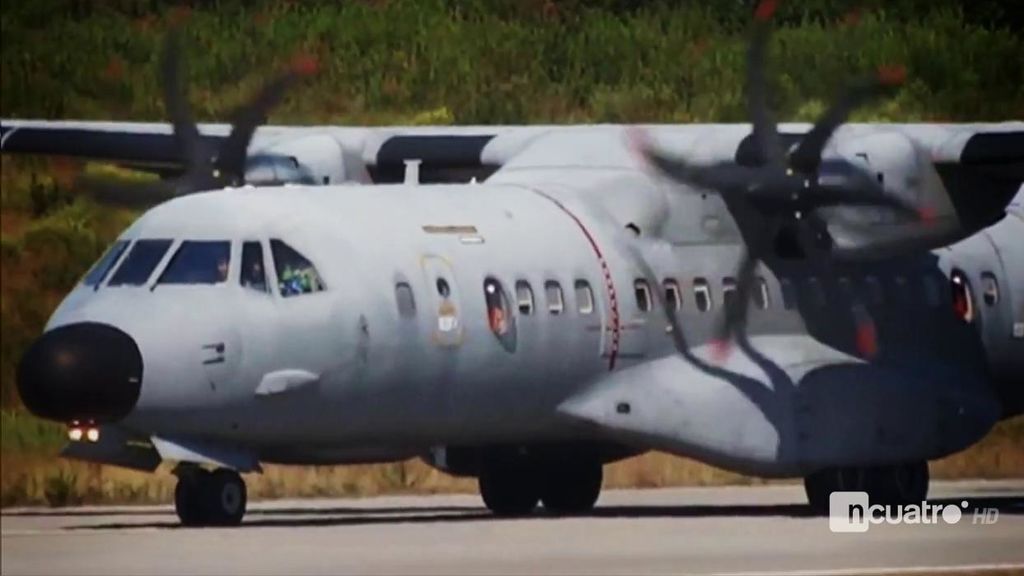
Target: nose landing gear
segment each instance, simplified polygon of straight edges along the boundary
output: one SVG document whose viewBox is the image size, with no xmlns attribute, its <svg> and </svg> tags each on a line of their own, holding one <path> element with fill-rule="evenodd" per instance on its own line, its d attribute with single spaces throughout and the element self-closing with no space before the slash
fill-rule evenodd
<svg viewBox="0 0 1024 576">
<path fill-rule="evenodd" d="M 175 490 L 175 510 L 183 526 L 236 526 L 240 524 L 245 512 L 247 501 L 246 486 L 239 473 L 231 469 L 221 468 L 211 472 L 196 466 L 179 466 L 175 473 L 179 477 Z"/>
</svg>

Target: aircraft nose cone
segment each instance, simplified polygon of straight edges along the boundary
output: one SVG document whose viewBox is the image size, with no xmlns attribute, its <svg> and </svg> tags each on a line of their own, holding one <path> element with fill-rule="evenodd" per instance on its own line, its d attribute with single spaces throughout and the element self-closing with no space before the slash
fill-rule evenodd
<svg viewBox="0 0 1024 576">
<path fill-rule="evenodd" d="M 129 335 L 117 328 L 105 324 L 86 322 L 58 327 L 45 333 L 35 341 L 22 358 L 17 371 L 17 387 L 23 402 L 30 411 L 40 417 L 66 422 L 74 420 L 100 422 L 116 421 L 127 415 L 135 405 L 140 393 L 143 370 L 141 353 L 136 343 Z"/>
</svg>

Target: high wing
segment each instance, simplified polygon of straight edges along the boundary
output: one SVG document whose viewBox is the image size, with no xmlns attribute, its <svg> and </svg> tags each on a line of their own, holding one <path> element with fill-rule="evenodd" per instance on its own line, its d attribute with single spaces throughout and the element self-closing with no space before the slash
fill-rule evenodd
<svg viewBox="0 0 1024 576">
<path fill-rule="evenodd" d="M 381 183 L 402 181 L 406 160 L 422 160 L 420 173 L 422 182 L 483 180 L 535 143 L 543 145 L 546 136 L 556 136 L 561 145 L 576 140 L 578 145 L 562 147 L 545 156 L 551 165 L 577 165 L 579 150 L 591 143 L 595 131 L 622 131 L 622 125 L 593 125 L 392 126 L 384 127 L 305 126 L 263 126 L 257 129 L 249 148 L 250 155 L 279 155 L 315 172 L 336 176 L 327 183 L 354 181 Z M 829 147 L 830 151 L 856 155 L 871 164 L 885 163 L 885 156 L 901 152 L 899 139 L 906 138 L 925 152 L 940 172 L 949 172 L 950 178 L 963 178 L 957 171 L 1005 182 L 1024 182 L 1024 121 L 994 123 L 960 124 L 847 124 L 838 129 Z M 173 173 L 181 167 L 170 124 L 90 121 L 6 120 L 0 121 L 0 150 L 6 154 L 31 154 L 92 159 L 162 174 Z M 703 163 L 732 162 L 742 165 L 751 163 L 755 148 L 749 124 L 711 124 L 665 125 L 652 124 L 643 126 L 665 150 Z M 780 136 L 786 148 L 796 144 L 811 128 L 810 124 L 780 124 Z M 214 144 L 228 138 L 229 124 L 199 124 L 200 137 Z M 590 163 L 600 167 L 603 159 L 589 155 Z M 610 154 L 606 161 L 613 166 L 618 161 Z"/>
</svg>

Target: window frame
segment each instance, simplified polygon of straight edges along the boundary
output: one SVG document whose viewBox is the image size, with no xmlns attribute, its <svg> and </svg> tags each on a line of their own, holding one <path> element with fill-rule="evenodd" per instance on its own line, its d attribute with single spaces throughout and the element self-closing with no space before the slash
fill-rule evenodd
<svg viewBox="0 0 1024 576">
<path fill-rule="evenodd" d="M 234 248 L 232 240 L 224 239 L 182 239 L 175 243 L 173 250 L 169 250 L 170 256 L 162 266 L 153 283 L 153 287 L 160 286 L 164 287 L 173 286 L 205 286 L 210 287 L 231 285 L 235 267 Z M 187 244 L 227 244 L 228 266 L 224 279 L 214 282 L 168 282 L 164 279 Z"/>
<path fill-rule="evenodd" d="M 999 304 L 1001 297 L 998 279 L 994 273 L 988 270 L 981 272 L 980 277 L 981 299 L 985 306 L 991 308 Z"/>
<path fill-rule="evenodd" d="M 828 301 L 824 284 L 822 280 L 816 276 L 812 275 L 806 277 L 804 283 L 808 294 L 809 302 L 813 308 L 826 308 Z"/>
<path fill-rule="evenodd" d="M 871 306 L 880 307 L 886 304 L 884 287 L 880 278 L 874 275 L 867 275 L 864 279 L 863 283 L 866 288 L 868 296 L 868 304 Z"/>
<path fill-rule="evenodd" d="M 549 314 L 555 316 L 565 314 L 565 304 L 564 293 L 560 283 L 556 280 L 546 280 L 544 284 L 545 302 L 546 307 Z M 557 300 L 552 298 L 552 288 L 557 296 Z"/>
<path fill-rule="evenodd" d="M 678 312 L 682 310 L 683 304 L 682 293 L 678 281 L 673 278 L 666 278 L 662 282 L 665 299 L 665 304 L 668 309 L 673 312 Z M 674 293 L 674 296 L 670 297 L 670 293 Z"/>
<path fill-rule="evenodd" d="M 713 296 L 710 284 L 705 277 L 695 277 L 692 282 L 692 288 L 694 296 L 694 301 L 696 309 L 699 313 L 705 313 L 712 312 L 715 307 Z M 703 296 L 705 303 L 704 307 L 701 305 L 701 296 Z"/>
<path fill-rule="evenodd" d="M 532 316 L 536 309 L 536 302 L 533 290 L 531 284 L 526 279 L 518 279 L 514 284 L 514 291 L 516 302 L 516 310 L 519 315 L 524 316 Z M 525 294 L 529 299 L 525 301 L 520 297 L 523 295 L 522 289 L 525 288 Z M 526 309 L 524 312 L 524 304 L 526 304 Z"/>
<path fill-rule="evenodd" d="M 327 292 L 329 288 L 315 262 L 283 239 L 279 237 L 272 237 L 267 239 L 267 249 L 269 253 L 271 265 L 273 266 L 273 274 L 274 294 L 283 299 L 288 299 L 301 296 L 307 296 Z M 280 243 L 300 256 L 310 264 L 315 273 L 320 286 L 319 289 L 295 294 L 286 295 L 280 290 L 281 277 L 278 268 L 278 264 L 277 257 L 273 249 L 273 244 L 275 241 Z"/>
<path fill-rule="evenodd" d="M 574 281 L 574 296 L 576 300 L 576 309 L 578 314 L 583 315 L 592 315 L 596 309 L 596 303 L 594 293 L 588 281 L 584 279 L 578 279 Z M 588 301 L 585 307 L 580 298 L 581 291 L 585 294 Z"/>
<path fill-rule="evenodd" d="M 762 311 L 770 309 L 771 301 L 770 291 L 767 280 L 760 276 L 755 277 L 755 289 L 751 294 L 752 303 L 754 304 L 754 308 Z"/>
<path fill-rule="evenodd" d="M 263 240 L 249 238 L 238 240 L 238 276 L 237 278 L 239 287 L 259 293 L 262 291 L 243 284 L 243 280 L 245 260 L 245 248 L 247 244 L 255 244 L 259 247 L 265 285 L 265 289 L 261 292 L 272 297 L 275 294 L 273 285 L 277 282 L 270 279 L 270 271 L 266 264 L 269 261 L 266 244 Z M 234 266 L 234 258 L 232 258 L 231 266 Z"/>
<path fill-rule="evenodd" d="M 735 278 L 730 276 L 722 277 L 721 283 L 722 297 L 722 304 L 724 308 L 728 310 L 730 306 L 734 306 L 735 298 L 736 298 L 737 282 Z"/>
<path fill-rule="evenodd" d="M 142 287 L 153 288 L 156 280 L 162 273 L 167 261 L 176 250 L 181 241 L 177 239 L 167 238 L 136 238 L 115 267 L 108 273 L 108 277 L 102 286 L 115 288 L 122 287 Z M 141 242 L 156 242 L 167 243 L 159 258 L 149 271 L 147 277 L 138 283 L 130 283 L 122 282 L 114 284 L 111 283 L 126 264 L 132 253 Z"/>
<path fill-rule="evenodd" d="M 652 290 L 646 279 L 638 278 L 633 282 L 635 302 L 638 310 L 642 313 L 646 314 L 652 311 L 654 307 Z"/>
<path fill-rule="evenodd" d="M 117 239 L 110 245 L 82 277 L 80 281 L 81 285 L 86 286 L 93 289 L 97 289 L 105 283 L 119 266 L 123 258 L 125 258 L 130 248 L 134 244 L 134 239 Z M 102 272 L 100 276 L 93 282 L 90 283 L 89 277 L 98 272 Z M 99 267 L 104 264 L 102 271 Z"/>
<path fill-rule="evenodd" d="M 797 287 L 790 278 L 779 278 L 780 295 L 782 299 L 783 308 L 786 310 L 793 310 L 798 308 L 799 304 Z"/>
<path fill-rule="evenodd" d="M 402 279 L 398 279 L 394 284 L 394 291 L 396 307 L 397 312 L 400 319 L 415 319 L 417 315 L 417 310 L 415 294 L 410 283 Z M 400 296 L 400 291 L 404 288 L 408 295 L 408 300 L 410 305 L 407 311 L 402 305 L 402 300 Z"/>
</svg>

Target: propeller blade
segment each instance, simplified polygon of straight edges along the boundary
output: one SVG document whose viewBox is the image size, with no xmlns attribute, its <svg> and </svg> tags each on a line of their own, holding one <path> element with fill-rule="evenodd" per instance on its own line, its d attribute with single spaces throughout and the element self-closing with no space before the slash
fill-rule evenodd
<svg viewBox="0 0 1024 576">
<path fill-rule="evenodd" d="M 704 166 L 687 164 L 683 159 L 670 157 L 657 150 L 648 148 L 641 151 L 648 163 L 667 176 L 674 180 L 693 187 L 714 190 L 725 195 L 735 192 L 742 192 L 751 184 L 758 175 L 757 169 L 726 162 L 718 163 Z"/>
<path fill-rule="evenodd" d="M 724 302 L 723 315 L 717 331 L 715 347 L 715 356 L 721 358 L 728 352 L 728 346 L 734 336 L 745 330 L 748 310 L 752 292 L 755 282 L 755 271 L 760 259 L 748 249 L 744 254 L 737 273 L 737 278 L 733 298 Z"/>
<path fill-rule="evenodd" d="M 753 135 L 757 143 L 761 163 L 782 167 L 784 160 L 784 151 L 778 133 L 776 123 L 768 106 L 768 84 L 766 76 L 766 55 L 771 28 L 770 22 L 778 3 L 778 0 L 762 0 L 755 12 L 751 41 L 747 53 L 746 70 L 747 74 L 746 89 L 749 115 L 753 126 Z"/>
<path fill-rule="evenodd" d="M 173 127 L 174 135 L 187 173 L 204 172 L 202 153 L 202 144 L 197 126 L 193 118 L 184 88 L 184 76 L 182 68 L 179 32 L 173 28 L 167 33 L 161 65 L 165 111 Z"/>
<path fill-rule="evenodd" d="M 871 99 L 882 95 L 890 89 L 900 85 L 905 77 L 905 71 L 899 67 L 884 67 L 879 69 L 875 75 L 854 84 L 844 91 L 828 110 L 822 114 L 811 130 L 805 135 L 798 146 L 790 155 L 790 164 L 794 169 L 804 172 L 813 172 L 818 168 L 824 148 L 836 129 L 846 121 L 850 113 Z"/>
<path fill-rule="evenodd" d="M 315 73 L 317 65 L 315 60 L 308 58 L 297 58 L 287 71 L 266 83 L 250 102 L 236 110 L 232 116 L 234 120 L 230 135 L 222 146 L 218 155 L 217 165 L 222 177 L 239 185 L 244 179 L 248 146 L 256 129 L 267 120 L 270 111 L 282 101 L 287 91 L 303 77 Z"/>
</svg>

